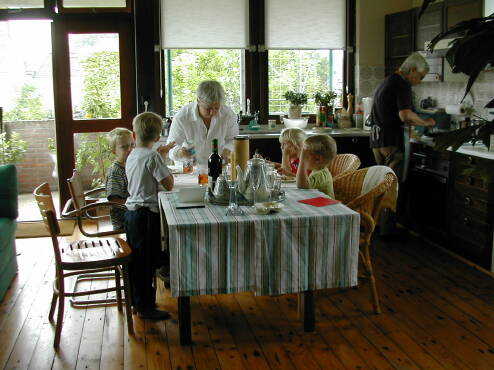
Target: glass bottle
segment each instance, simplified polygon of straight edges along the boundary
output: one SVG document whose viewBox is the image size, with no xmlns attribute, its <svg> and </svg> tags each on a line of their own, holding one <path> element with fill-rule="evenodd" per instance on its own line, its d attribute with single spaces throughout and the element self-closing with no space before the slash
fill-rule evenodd
<svg viewBox="0 0 494 370">
<path fill-rule="evenodd" d="M 218 152 L 218 139 L 213 139 L 212 143 L 213 147 L 212 153 L 209 157 L 208 162 L 208 166 L 209 184 L 211 185 L 211 189 L 215 189 L 216 181 L 219 176 L 222 172 L 222 159 Z"/>
</svg>

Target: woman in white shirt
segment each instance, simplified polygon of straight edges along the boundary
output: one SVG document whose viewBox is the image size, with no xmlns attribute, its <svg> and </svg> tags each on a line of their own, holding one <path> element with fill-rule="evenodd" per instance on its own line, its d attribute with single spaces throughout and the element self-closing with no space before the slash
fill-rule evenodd
<svg viewBox="0 0 494 370">
<path fill-rule="evenodd" d="M 197 160 L 198 165 L 206 166 L 209 156 L 212 151 L 212 139 L 218 139 L 218 148 L 225 163 L 230 160 L 230 155 L 233 149 L 233 138 L 238 135 L 238 130 L 237 117 L 233 110 L 224 104 L 225 96 L 224 90 L 220 83 L 216 81 L 202 81 L 198 87 L 197 92 L 197 102 L 190 103 L 180 109 L 173 119 L 167 141 L 167 143 L 176 142 L 176 147 L 169 152 L 170 158 L 175 161 L 182 161 L 195 155 Z M 194 147 L 193 151 L 189 150 L 190 147 Z"/>
</svg>

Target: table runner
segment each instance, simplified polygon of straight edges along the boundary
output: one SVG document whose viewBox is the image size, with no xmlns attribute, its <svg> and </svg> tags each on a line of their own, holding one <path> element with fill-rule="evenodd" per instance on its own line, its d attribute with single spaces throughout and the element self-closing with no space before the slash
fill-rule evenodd
<svg viewBox="0 0 494 370">
<path fill-rule="evenodd" d="M 209 205 L 205 208 L 176 209 L 177 193 L 160 192 L 159 196 L 162 215 L 162 224 L 165 238 L 169 241 L 171 273 L 171 296 L 187 296 L 252 291 L 259 295 L 274 295 L 319 289 L 355 286 L 357 282 L 359 228 L 359 214 L 341 204 L 322 207 L 315 207 L 297 202 L 299 200 L 324 195 L 316 190 L 287 189 L 283 210 L 277 214 L 257 215 L 252 207 L 242 207 L 246 214 L 242 216 L 225 216 L 225 207 Z"/>
</svg>

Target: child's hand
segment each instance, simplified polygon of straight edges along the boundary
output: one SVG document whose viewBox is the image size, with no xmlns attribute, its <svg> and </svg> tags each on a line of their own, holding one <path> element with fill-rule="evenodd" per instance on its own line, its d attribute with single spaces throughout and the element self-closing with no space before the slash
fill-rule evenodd
<svg viewBox="0 0 494 370">
<path fill-rule="evenodd" d="M 158 147 L 157 150 L 164 159 L 168 153 L 172 148 L 176 146 L 176 143 L 174 142 L 170 142 L 170 143 Z"/>
<path fill-rule="evenodd" d="M 290 169 L 286 169 L 282 167 L 279 167 L 277 170 L 277 172 L 281 175 L 293 177 L 296 175 L 292 172 L 291 167 Z"/>
</svg>

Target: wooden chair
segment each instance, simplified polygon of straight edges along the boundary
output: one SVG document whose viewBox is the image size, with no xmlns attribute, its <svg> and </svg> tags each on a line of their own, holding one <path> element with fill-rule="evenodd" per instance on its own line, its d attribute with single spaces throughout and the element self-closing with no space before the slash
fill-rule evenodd
<svg viewBox="0 0 494 370">
<path fill-rule="evenodd" d="M 390 168 L 388 172 L 382 174 L 371 189 L 367 191 L 363 190 L 365 179 L 368 172 L 373 170 L 373 167 L 383 167 L 385 166 L 375 166 L 368 168 L 361 169 L 336 179 L 334 183 L 335 198 L 341 201 L 350 208 L 360 213 L 361 221 L 359 247 L 359 255 L 365 271 L 364 277 L 370 280 L 372 300 L 375 312 L 380 313 L 381 311 L 371 259 L 370 252 L 371 239 L 383 205 L 393 207 L 393 200 L 395 207 L 396 197 L 395 199 L 396 191 L 393 187 L 397 187 L 397 180 L 396 176 Z M 390 194 L 393 199 L 389 201 Z"/>
<path fill-rule="evenodd" d="M 79 210 L 90 204 L 95 204 L 98 206 L 90 209 L 96 210 L 96 217 L 89 212 L 78 213 L 77 219 L 79 228 L 82 234 L 88 237 L 100 237 L 125 233 L 124 229 L 93 232 L 87 230 L 84 226 L 84 219 L 89 219 L 99 223 L 104 220 L 108 220 L 107 212 L 100 211 L 104 209 L 104 210 L 108 211 L 109 208 L 114 207 L 120 208 L 126 210 L 125 206 L 119 203 L 102 200 L 90 203 L 88 201 L 88 196 L 103 192 L 106 188 L 102 187 L 84 192 L 81 177 L 78 171 L 74 169 L 72 177 L 67 180 L 68 185 L 71 198 L 65 205 L 62 214 L 63 217 L 70 217 L 69 214 L 72 210 Z"/>
<path fill-rule="evenodd" d="M 361 162 L 359 158 L 354 154 L 339 154 L 329 163 L 328 168 L 331 173 L 333 177 L 333 181 L 338 178 L 344 176 L 357 170 L 360 166 Z"/>
<path fill-rule="evenodd" d="M 131 249 L 125 241 L 119 238 L 96 238 L 88 240 L 78 240 L 71 242 L 59 240 L 60 230 L 49 185 L 45 182 L 35 189 L 33 193 L 38 205 L 44 222 L 51 236 L 55 258 L 56 270 L 53 293 L 49 317 L 52 322 L 56 305 L 58 299 L 58 309 L 54 345 L 55 349 L 59 347 L 63 320 L 65 297 L 74 297 L 92 294 L 106 293 L 116 291 L 118 310 L 122 312 L 122 301 L 121 290 L 124 289 L 127 322 L 129 335 L 133 334 L 133 323 L 131 310 L 129 277 L 128 272 L 128 266 L 131 256 Z M 65 288 L 65 278 L 72 276 L 89 273 L 96 273 L 109 270 L 114 270 L 115 278 L 115 287 L 85 291 L 79 291 L 68 292 Z M 71 213 L 75 216 L 93 209 L 94 205 L 88 205 Z M 120 276 L 124 277 L 122 287 Z"/>
</svg>

